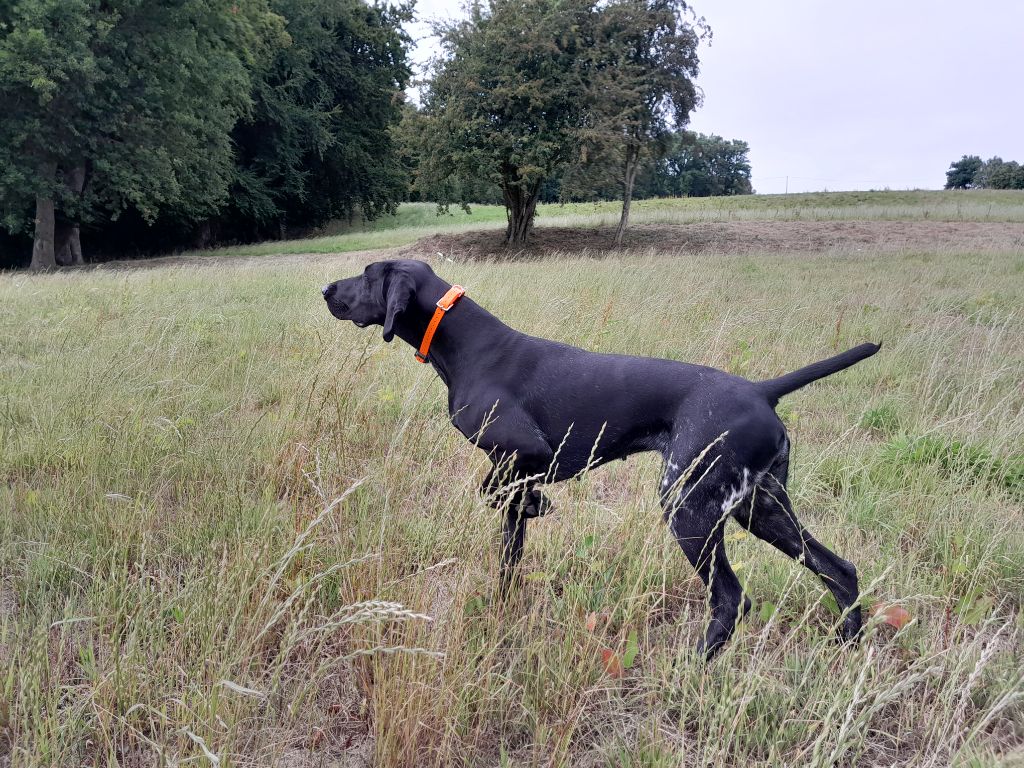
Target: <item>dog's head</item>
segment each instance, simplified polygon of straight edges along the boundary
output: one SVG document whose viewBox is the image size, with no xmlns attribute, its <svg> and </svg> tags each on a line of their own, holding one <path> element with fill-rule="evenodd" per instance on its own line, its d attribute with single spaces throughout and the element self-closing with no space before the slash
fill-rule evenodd
<svg viewBox="0 0 1024 768">
<path fill-rule="evenodd" d="M 417 289 L 433 272 L 427 264 L 412 260 L 393 260 L 369 264 L 359 276 L 343 279 L 322 287 L 322 293 L 331 314 L 340 320 L 349 320 L 362 329 L 370 325 L 383 325 L 383 339 L 389 343 L 393 338 L 395 321 L 408 308 L 415 297 Z"/>
</svg>

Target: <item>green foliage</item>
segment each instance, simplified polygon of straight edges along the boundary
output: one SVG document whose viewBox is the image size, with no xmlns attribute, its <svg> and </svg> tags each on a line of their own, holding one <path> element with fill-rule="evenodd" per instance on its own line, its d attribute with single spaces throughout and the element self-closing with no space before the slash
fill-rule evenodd
<svg viewBox="0 0 1024 768">
<path fill-rule="evenodd" d="M 967 189 L 975 186 L 975 178 L 984 163 L 978 155 L 963 155 L 961 160 L 951 163 L 950 168 L 946 173 L 947 179 L 945 189 Z"/>
<path fill-rule="evenodd" d="M 468 20 L 441 25 L 438 30 L 445 53 L 436 63 L 422 112 L 408 112 L 402 133 L 413 161 L 416 193 L 443 204 L 487 201 L 489 190 L 499 189 L 508 213 L 507 242 L 521 244 L 530 233 L 538 199 L 579 196 L 581 190 L 618 183 L 629 197 L 642 154 L 659 145 L 672 127 L 683 125 L 699 99 L 692 79 L 697 74 L 698 29 L 683 19 L 688 6 L 680 0 L 621 0 L 603 5 L 587 0 L 495 0 L 485 8 L 477 5 Z"/>
<path fill-rule="evenodd" d="M 600 165 L 615 169 L 614 175 L 627 208 L 642 158 L 659 157 L 668 146 L 673 128 L 683 128 L 700 98 L 693 81 L 698 72 L 697 45 L 701 35 L 707 32 L 702 19 L 694 27 L 683 19 L 689 7 L 681 0 L 617 0 L 598 9 L 595 18 L 595 43 L 592 50 L 591 116 L 583 136 L 593 156 Z"/>
<path fill-rule="evenodd" d="M 749 145 L 742 140 L 726 140 L 719 136 L 682 131 L 671 136 L 668 148 L 662 158 L 651 164 L 643 171 L 637 183 L 637 197 L 701 197 L 752 194 L 751 167 L 748 157 Z"/>
<path fill-rule="evenodd" d="M 163 210 L 174 208 L 180 216 L 193 218 L 211 214 L 224 198 L 231 175 L 230 127 L 249 107 L 249 70 L 265 52 L 265 44 L 282 36 L 280 19 L 269 11 L 264 0 L 164 3 L 153 0 L 18 0 L 0 12 L 0 100 L 9 108 L 0 126 L 0 197 L 4 226 L 13 231 L 25 229 L 33 197 L 56 197 L 59 210 L 79 221 L 107 214 L 115 217 L 130 205 L 151 221 Z M 60 176 L 82 165 L 88 169 L 88 182 L 80 198 L 67 193 Z"/>
<path fill-rule="evenodd" d="M 441 204 L 487 202 L 499 188 L 508 213 L 507 243 L 522 244 L 529 234 L 539 199 L 590 197 L 581 190 L 619 184 L 629 199 L 643 153 L 655 153 L 673 127 L 685 124 L 698 99 L 692 79 L 697 73 L 696 47 L 703 20 L 694 27 L 683 18 L 688 6 L 680 0 L 620 0 L 602 5 L 588 0 L 496 0 L 484 8 L 474 5 L 470 18 L 438 29 L 445 54 L 436 61 L 422 113 L 409 113 L 401 135 L 413 149 L 417 194 Z"/>
<path fill-rule="evenodd" d="M 334 218 L 350 216 L 357 208 L 366 219 L 392 212 L 406 193 L 407 180 L 389 130 L 399 121 L 402 92 L 411 76 L 406 57 L 409 39 L 400 26 L 411 19 L 411 6 L 369 5 L 360 0 L 271 0 L 271 7 L 286 20 L 290 38 L 254 76 L 253 109 L 231 132 L 237 155 L 230 203 L 218 216 L 221 229 L 247 239 L 278 233 L 286 227 L 319 226 Z"/>
<path fill-rule="evenodd" d="M 991 189 L 1024 189 L 1024 168 L 1017 161 L 1004 161 L 998 157 L 992 157 L 981 166 L 974 179 L 974 186 Z"/>
<path fill-rule="evenodd" d="M 456 203 L 468 213 L 470 201 L 475 205 L 503 205 L 502 187 L 485 176 L 464 175 L 466 169 L 438 172 L 440 168 L 425 151 L 432 141 L 427 134 L 432 123 L 425 112 L 408 102 L 403 108 L 402 119 L 392 132 L 400 148 L 401 161 L 409 179 L 409 200 L 413 202 L 428 201 L 439 203 L 438 214 L 449 214 L 450 203 Z M 422 162 L 424 172 L 420 172 Z"/>
<path fill-rule="evenodd" d="M 946 189 L 968 189 L 973 188 L 996 189 L 1010 189 L 1017 190 L 1024 189 L 1024 167 L 1016 161 L 1003 161 L 1000 157 L 995 156 L 984 162 L 976 155 L 964 155 L 960 161 L 952 163 L 947 173 Z"/>
<path fill-rule="evenodd" d="M 622 666 L 626 669 L 632 669 L 639 652 L 638 636 L 636 630 L 631 630 L 628 636 L 627 641 L 626 649 L 623 655 L 622 662 Z"/>
<path fill-rule="evenodd" d="M 495 0 L 486 8 L 474 4 L 469 19 L 440 24 L 437 29 L 445 55 L 437 61 L 425 95 L 422 127 L 414 134 L 420 137 L 419 186 L 450 193 L 465 193 L 465 187 L 444 187 L 445 180 L 474 178 L 499 186 L 509 212 L 508 241 L 521 243 L 528 234 L 542 183 L 579 155 L 579 132 L 586 116 L 585 94 L 588 86 L 588 35 L 592 11 L 589 0 L 572 0 L 556 3 L 551 0 Z M 444 199 L 440 202 L 469 203 L 466 199 Z"/>
<path fill-rule="evenodd" d="M 91 87 L 103 75 L 94 56 L 84 39 L 108 34 L 106 19 L 102 24 L 90 24 L 87 1 L 37 0 L 0 4 L 0 101 L 4 106 L 4 119 L 0 121 L 0 221 L 9 231 L 18 231 L 28 226 L 27 207 L 36 195 L 53 195 L 57 187 L 55 178 L 42 176 L 37 171 L 48 153 L 67 151 L 74 143 L 74 127 L 59 118 L 73 108 L 77 90 Z"/>
<path fill-rule="evenodd" d="M 862 418 L 860 424 L 862 428 L 885 434 L 892 434 L 898 432 L 902 425 L 902 421 L 899 409 L 891 403 L 885 403 L 867 411 Z"/>
<path fill-rule="evenodd" d="M 369 5 L 359 0 L 185 0 L 169 3 L 152 0 L 18 0 L 0 7 L 0 102 L 12 107 L 0 126 L 0 224 L 13 233 L 29 231 L 34 202 L 54 200 L 59 221 L 91 224 L 90 238 L 117 242 L 120 252 L 186 243 L 197 227 L 207 236 L 249 240 L 283 231 L 285 226 L 308 227 L 358 211 L 367 219 L 393 210 L 406 193 L 407 178 L 394 150 L 390 129 L 399 119 L 402 92 L 410 75 L 405 56 L 409 41 L 400 26 L 411 17 L 410 6 Z M 79 170 L 86 180 L 80 193 L 67 179 Z"/>
</svg>

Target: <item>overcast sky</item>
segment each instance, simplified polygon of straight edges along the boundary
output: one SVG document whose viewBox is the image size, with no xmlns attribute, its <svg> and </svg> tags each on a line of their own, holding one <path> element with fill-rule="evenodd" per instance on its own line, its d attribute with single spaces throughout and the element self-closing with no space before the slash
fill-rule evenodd
<svg viewBox="0 0 1024 768">
<path fill-rule="evenodd" d="M 692 115 L 691 129 L 746 140 L 750 145 L 754 188 L 761 193 L 783 192 L 794 191 L 886 188 L 941 188 L 949 163 L 966 153 L 1024 162 L 1024 0 L 865 0 L 858 2 L 827 0 L 693 0 L 693 9 L 713 28 L 713 43 L 700 47 L 701 72 L 697 82 L 705 93 L 704 104 Z M 418 15 L 423 18 L 461 16 L 458 2 L 417 0 Z M 411 31 L 420 38 L 414 58 L 422 63 L 437 50 L 421 25 Z"/>
</svg>

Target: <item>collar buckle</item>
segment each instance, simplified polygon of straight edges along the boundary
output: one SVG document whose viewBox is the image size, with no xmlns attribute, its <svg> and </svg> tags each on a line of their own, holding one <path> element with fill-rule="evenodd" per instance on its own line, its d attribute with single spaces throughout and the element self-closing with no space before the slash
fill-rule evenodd
<svg viewBox="0 0 1024 768">
<path fill-rule="evenodd" d="M 454 305 L 465 293 L 465 289 L 459 285 L 453 285 L 436 303 L 437 308 L 445 312 L 449 311 Z"/>
</svg>

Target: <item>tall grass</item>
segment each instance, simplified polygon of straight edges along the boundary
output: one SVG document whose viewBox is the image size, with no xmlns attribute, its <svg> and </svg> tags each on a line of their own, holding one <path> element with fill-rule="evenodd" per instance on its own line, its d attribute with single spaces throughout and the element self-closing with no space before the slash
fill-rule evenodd
<svg viewBox="0 0 1024 768">
<path fill-rule="evenodd" d="M 705 667 L 691 653 L 706 620 L 702 588 L 660 521 L 657 460 L 644 455 L 549 489 L 558 512 L 530 525 L 520 593 L 508 603 L 495 602 L 499 522 L 475 492 L 486 462 L 448 423 L 443 386 L 407 349 L 327 316 L 317 286 L 362 266 L 344 255 L 292 263 L 257 262 L 0 279 L 0 762 L 15 766 L 70 765 L 495 765 L 991 765 L 1020 759 L 1024 735 L 1024 513 L 1010 473 L 1024 450 L 1023 254 L 1016 253 L 659 258 L 631 255 L 593 261 L 566 254 L 527 264 L 439 264 L 435 267 L 508 322 L 528 332 L 591 348 L 691 360 L 755 378 L 772 376 L 867 339 L 885 342 L 879 356 L 783 401 L 779 408 L 794 438 L 792 495 L 801 519 L 826 543 L 859 567 L 866 605 L 903 606 L 912 620 L 899 630 L 875 618 L 860 646 L 845 649 L 833 641 L 834 614 L 819 583 L 802 568 L 731 526 L 729 555 L 756 605 L 720 658 Z M 920 441 L 968 448 L 917 451 Z"/>
</svg>

